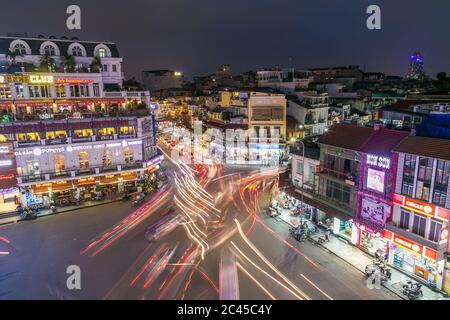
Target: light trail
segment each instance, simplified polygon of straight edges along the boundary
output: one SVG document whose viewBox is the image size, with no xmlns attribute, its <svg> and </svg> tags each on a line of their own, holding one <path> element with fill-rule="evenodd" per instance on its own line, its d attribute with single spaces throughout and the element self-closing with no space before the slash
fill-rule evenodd
<svg viewBox="0 0 450 320">
<path fill-rule="evenodd" d="M 251 275 L 238 261 L 236 264 L 238 268 L 242 271 L 257 285 L 273 300 L 277 300 L 266 288 Z"/>
<path fill-rule="evenodd" d="M 311 285 L 324 295 L 330 300 L 334 300 L 333 298 L 326 293 L 316 285 L 304 275 L 302 274 L 300 274 L 301 276 L 302 277 Z"/>
<path fill-rule="evenodd" d="M 265 271 L 254 262 L 239 249 L 233 241 L 231 241 L 231 245 L 251 264 L 257 269 L 275 282 L 285 289 L 294 296 L 300 300 L 304 300 L 304 298 L 299 295 L 295 292 L 279 281 Z"/>
<path fill-rule="evenodd" d="M 240 234 L 242 238 L 247 244 L 266 264 L 270 268 L 295 290 L 301 295 L 305 297 L 305 298 L 309 300 L 310 298 L 303 292 L 298 288 L 286 277 L 276 268 L 272 265 L 258 249 L 251 243 L 243 232 L 239 222 L 236 218 L 235 220 L 234 220 L 237 226 L 239 234 Z"/>
</svg>

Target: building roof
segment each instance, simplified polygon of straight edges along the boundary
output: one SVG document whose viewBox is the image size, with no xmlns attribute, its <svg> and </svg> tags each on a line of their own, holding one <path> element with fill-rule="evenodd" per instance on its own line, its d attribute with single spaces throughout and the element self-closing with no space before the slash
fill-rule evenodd
<svg viewBox="0 0 450 320">
<path fill-rule="evenodd" d="M 445 160 L 450 160 L 450 140 L 446 139 L 441 139 L 425 137 L 413 136 L 409 136 L 401 142 L 394 149 L 395 152 L 412 154 L 427 157 L 440 159 Z"/>
<path fill-rule="evenodd" d="M 333 146 L 356 151 L 359 151 L 368 138 L 372 135 L 373 129 L 369 127 L 366 127 L 349 124 L 336 124 L 331 126 L 327 132 L 318 139 L 317 143 L 322 144 Z"/>
<path fill-rule="evenodd" d="M 0 36 L 0 54 L 5 54 L 9 50 L 11 42 L 18 39 L 25 41 L 29 46 L 31 50 L 32 55 L 40 55 L 40 50 L 41 44 L 47 41 L 51 41 L 57 45 L 62 55 L 63 53 L 68 51 L 69 46 L 73 43 L 79 43 L 86 49 L 86 53 L 88 57 L 94 57 L 94 50 L 97 45 L 102 44 L 106 46 L 110 49 L 111 53 L 111 57 L 120 57 L 116 44 L 111 42 L 106 42 L 84 41 L 79 40 L 75 39 L 71 40 L 70 39 L 42 38 L 15 37 L 10 37 Z"/>
<path fill-rule="evenodd" d="M 409 136 L 410 133 L 406 131 L 393 130 L 381 128 L 375 130 L 372 135 L 369 139 L 364 145 L 361 149 L 361 151 L 366 153 L 373 154 L 381 156 L 390 157 L 393 150 L 402 140 Z"/>
</svg>

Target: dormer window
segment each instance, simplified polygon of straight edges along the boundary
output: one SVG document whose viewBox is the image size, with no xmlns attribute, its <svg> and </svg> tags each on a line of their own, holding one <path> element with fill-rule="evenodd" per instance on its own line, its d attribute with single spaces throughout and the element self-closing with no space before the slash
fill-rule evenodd
<svg viewBox="0 0 450 320">
<path fill-rule="evenodd" d="M 23 55 L 27 54 L 26 53 L 26 49 L 25 45 L 21 43 L 17 43 L 14 47 L 14 50 L 12 50 L 18 54 Z"/>
<path fill-rule="evenodd" d="M 55 49 L 52 45 L 48 45 L 44 47 L 44 54 L 52 56 L 56 55 Z"/>
<path fill-rule="evenodd" d="M 82 56 L 82 49 L 78 46 L 74 46 L 72 49 L 72 55 L 75 56 Z"/>
<path fill-rule="evenodd" d="M 98 54 L 100 58 L 102 58 L 106 57 L 106 50 L 103 48 L 101 48 L 98 50 Z"/>
</svg>

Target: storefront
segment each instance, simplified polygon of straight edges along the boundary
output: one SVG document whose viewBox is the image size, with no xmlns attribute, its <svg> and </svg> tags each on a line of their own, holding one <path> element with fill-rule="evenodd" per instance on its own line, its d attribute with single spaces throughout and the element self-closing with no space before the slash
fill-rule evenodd
<svg viewBox="0 0 450 320">
<path fill-rule="evenodd" d="M 442 288 L 445 261 L 443 257 L 439 258 L 438 252 L 431 248 L 422 245 L 385 229 L 383 237 L 387 242 L 386 249 L 388 253 L 388 263 L 393 266 L 404 271 L 408 274 L 415 276 L 435 287 L 438 289 Z"/>
<path fill-rule="evenodd" d="M 344 220 L 340 219 L 334 216 L 333 221 L 333 234 L 334 234 L 348 241 L 353 244 L 356 244 L 358 232 L 358 230 L 353 220 L 354 219 Z"/>
</svg>

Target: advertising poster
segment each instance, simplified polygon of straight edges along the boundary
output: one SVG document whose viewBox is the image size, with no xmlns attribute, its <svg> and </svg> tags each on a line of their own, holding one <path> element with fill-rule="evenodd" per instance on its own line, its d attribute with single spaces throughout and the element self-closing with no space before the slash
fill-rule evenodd
<svg viewBox="0 0 450 320">
<path fill-rule="evenodd" d="M 384 193 L 385 176 L 385 172 L 376 170 L 369 168 L 367 174 L 367 187 L 368 189 L 382 193 Z"/>
<path fill-rule="evenodd" d="M 390 214 L 391 207 L 385 203 L 366 197 L 362 197 L 361 211 L 360 215 L 363 219 L 371 221 L 379 225 L 383 225 L 386 217 L 388 217 Z"/>
</svg>

